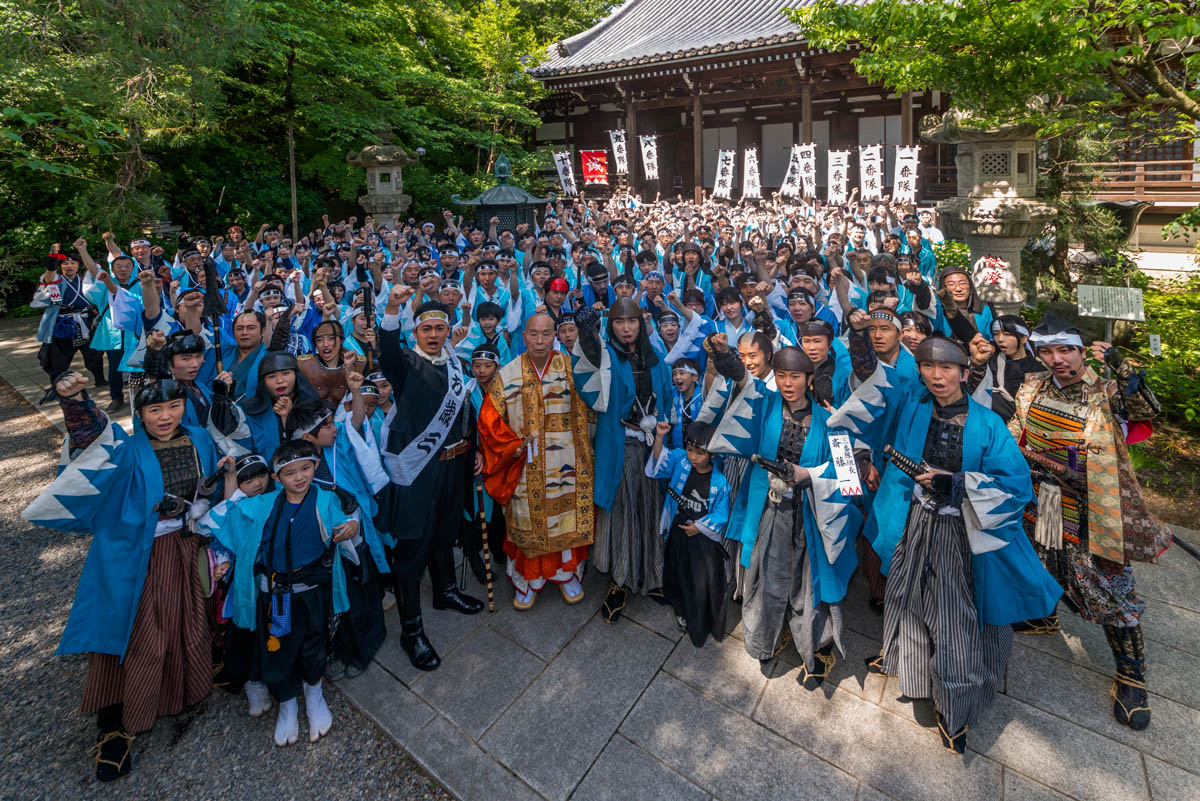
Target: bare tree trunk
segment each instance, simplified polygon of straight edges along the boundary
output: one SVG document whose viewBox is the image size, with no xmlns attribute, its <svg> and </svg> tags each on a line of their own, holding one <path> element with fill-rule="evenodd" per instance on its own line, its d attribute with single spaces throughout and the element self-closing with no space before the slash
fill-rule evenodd
<svg viewBox="0 0 1200 801">
<path fill-rule="evenodd" d="M 291 221 L 292 238 L 293 244 L 298 237 L 298 218 L 294 136 L 295 106 L 293 90 L 293 79 L 295 59 L 295 48 L 292 44 L 287 59 L 287 74 L 285 92 L 288 116 L 288 145 Z"/>
</svg>

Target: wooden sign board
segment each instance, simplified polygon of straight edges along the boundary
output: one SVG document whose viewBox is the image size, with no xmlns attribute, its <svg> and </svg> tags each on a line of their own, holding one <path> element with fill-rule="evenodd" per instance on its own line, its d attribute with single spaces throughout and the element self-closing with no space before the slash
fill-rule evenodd
<svg viewBox="0 0 1200 801">
<path fill-rule="evenodd" d="M 1077 285 L 1078 310 L 1079 316 L 1141 322 L 1145 320 L 1142 290 L 1136 288 Z"/>
</svg>

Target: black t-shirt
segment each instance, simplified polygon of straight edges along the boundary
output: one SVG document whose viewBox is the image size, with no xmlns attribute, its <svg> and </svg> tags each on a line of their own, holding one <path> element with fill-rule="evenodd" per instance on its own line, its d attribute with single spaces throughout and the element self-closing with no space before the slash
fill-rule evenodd
<svg viewBox="0 0 1200 801">
<path fill-rule="evenodd" d="M 672 528 L 677 529 L 686 523 L 694 521 L 703 517 L 707 511 L 712 472 L 700 473 L 693 468 L 686 479 L 681 492 L 677 493 L 673 490 L 669 491 L 670 496 L 677 502 L 677 510 L 672 523 Z"/>
</svg>

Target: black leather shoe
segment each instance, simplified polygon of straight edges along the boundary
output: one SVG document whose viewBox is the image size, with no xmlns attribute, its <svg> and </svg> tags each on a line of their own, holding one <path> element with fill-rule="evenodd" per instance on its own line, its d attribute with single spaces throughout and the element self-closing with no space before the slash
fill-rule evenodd
<svg viewBox="0 0 1200 801">
<path fill-rule="evenodd" d="M 472 615 L 481 612 L 485 606 L 484 602 L 462 593 L 452 583 L 450 586 L 439 591 L 435 590 L 433 597 L 433 609 L 438 610 L 452 609 L 463 614 Z"/>
<path fill-rule="evenodd" d="M 403 621 L 400 639 L 401 645 L 413 666 L 420 670 L 431 671 L 437 668 L 440 664 L 440 658 L 424 633 L 422 619 L 418 617 L 413 621 Z"/>
<path fill-rule="evenodd" d="M 112 414 L 124 408 L 126 404 L 123 399 L 118 398 L 116 399 L 112 399 L 106 408 L 106 413 Z"/>
</svg>

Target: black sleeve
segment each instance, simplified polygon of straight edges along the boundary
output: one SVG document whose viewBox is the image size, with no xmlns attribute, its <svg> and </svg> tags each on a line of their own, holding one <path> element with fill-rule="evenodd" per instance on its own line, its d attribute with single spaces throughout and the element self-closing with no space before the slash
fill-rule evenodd
<svg viewBox="0 0 1200 801">
<path fill-rule="evenodd" d="M 408 362 L 401 339 L 401 332 L 399 327 L 392 329 L 382 329 L 378 330 L 379 366 L 385 377 L 392 386 L 393 398 L 397 398 L 403 390 L 406 377 L 410 368 Z"/>
<path fill-rule="evenodd" d="M 951 330 L 953 336 L 961 342 L 964 346 L 968 345 L 978 332 L 973 321 L 973 315 L 960 308 L 959 313 L 953 316 L 945 315 Z"/>
<path fill-rule="evenodd" d="M 875 370 L 878 360 L 867 334 L 868 329 L 864 328 L 860 331 L 855 329 L 847 323 L 848 336 L 847 342 L 854 374 L 859 380 L 867 380 Z"/>
</svg>

